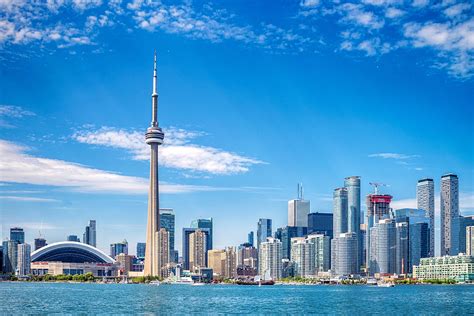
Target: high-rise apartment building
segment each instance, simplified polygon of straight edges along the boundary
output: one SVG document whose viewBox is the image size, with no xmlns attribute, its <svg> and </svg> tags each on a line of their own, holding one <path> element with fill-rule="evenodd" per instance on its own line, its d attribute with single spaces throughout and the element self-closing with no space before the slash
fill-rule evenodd
<svg viewBox="0 0 474 316">
<path fill-rule="evenodd" d="M 375 263 L 375 272 L 383 274 L 392 274 L 396 272 L 396 230 L 395 221 L 392 219 L 386 219 L 378 221 L 380 222 L 375 226 L 377 239 L 376 244 L 376 257 L 370 261 Z"/>
<path fill-rule="evenodd" d="M 207 241 L 208 245 L 207 244 L 207 249 L 213 249 L 213 222 L 212 218 L 209 218 L 205 219 L 201 219 L 193 220 L 191 223 L 191 228 L 208 229 L 209 233 Z"/>
<path fill-rule="evenodd" d="M 296 237 L 291 239 L 291 260 L 294 265 L 294 276 L 307 277 L 314 276 L 315 270 L 315 244 L 310 241 L 304 237 Z"/>
<path fill-rule="evenodd" d="M 315 275 L 319 272 L 324 272 L 328 271 L 331 267 L 331 251 L 330 253 L 331 246 L 331 237 L 324 234 L 311 234 L 306 237 L 308 241 L 314 244 L 315 268 Z"/>
<path fill-rule="evenodd" d="M 298 190 L 298 198 L 288 201 L 288 226 L 307 227 L 308 225 L 308 215 L 310 212 L 310 200 L 303 200 L 302 187 Z"/>
<path fill-rule="evenodd" d="M 410 251 L 409 234 L 409 222 L 401 222 L 395 224 L 395 249 L 396 255 L 395 260 L 395 272 L 399 274 L 407 274 L 410 270 L 409 249 Z"/>
<path fill-rule="evenodd" d="M 474 257 L 474 226 L 468 226 L 470 227 L 466 227 L 466 255 Z"/>
<path fill-rule="evenodd" d="M 345 276 L 359 273 L 357 245 L 358 241 L 356 233 L 342 233 L 333 239 L 332 244 L 332 250 L 334 253 L 333 257 L 335 262 L 331 263 L 334 271 L 336 275 L 341 276 Z"/>
<path fill-rule="evenodd" d="M 110 257 L 113 258 L 122 253 L 126 255 L 128 255 L 128 244 L 127 240 L 123 240 L 122 242 L 118 242 L 116 243 L 110 244 Z"/>
<path fill-rule="evenodd" d="M 316 212 L 308 214 L 308 234 L 314 233 L 326 235 L 333 239 L 333 213 L 324 213 Z"/>
<path fill-rule="evenodd" d="M 136 257 L 140 259 L 144 259 L 145 258 L 146 244 L 147 243 L 141 242 L 137 242 L 136 249 Z"/>
<path fill-rule="evenodd" d="M 20 276 L 26 276 L 30 274 L 31 262 L 31 247 L 28 243 L 23 243 L 18 245 L 17 254 L 17 265 L 16 274 Z"/>
<path fill-rule="evenodd" d="M 246 271 L 250 269 L 255 270 L 255 275 L 258 268 L 257 264 L 258 260 L 258 252 L 256 248 L 249 243 L 245 243 L 245 244 L 240 245 L 237 250 L 237 256 L 236 263 L 238 268 L 240 267 L 243 271 L 245 270 Z"/>
<path fill-rule="evenodd" d="M 15 241 L 19 244 L 21 244 L 25 242 L 25 234 L 23 228 L 17 227 L 14 227 L 10 228 L 10 240 Z"/>
<path fill-rule="evenodd" d="M 194 271 L 200 268 L 207 266 L 207 239 L 209 233 L 204 231 L 200 229 L 197 229 L 189 235 L 189 268 Z"/>
<path fill-rule="evenodd" d="M 251 231 L 248 233 L 248 237 L 247 242 L 252 246 L 254 246 L 254 233 L 255 232 Z"/>
<path fill-rule="evenodd" d="M 160 229 L 157 233 L 158 260 L 158 269 L 160 276 L 164 278 L 168 276 L 168 265 L 170 262 L 170 234 L 168 230 L 164 228 L 160 228 Z"/>
<path fill-rule="evenodd" d="M 173 209 L 169 208 L 160 208 L 159 214 L 160 220 L 160 229 L 163 228 L 167 230 L 169 234 L 169 239 L 170 254 L 175 248 L 175 214 Z"/>
<path fill-rule="evenodd" d="M 2 246 L 3 244 L 3 269 L 2 269 L 4 273 L 15 273 L 17 268 L 18 250 L 18 242 L 15 240 L 6 240 L 8 241 L 3 241 Z"/>
<path fill-rule="evenodd" d="M 274 237 L 278 239 L 282 242 L 282 255 L 283 259 L 290 259 L 291 249 L 291 239 L 297 237 L 302 237 L 307 235 L 307 227 L 291 226 L 286 226 L 288 227 L 278 228 L 277 230 Z"/>
<path fill-rule="evenodd" d="M 365 245 L 366 253 L 366 260 L 365 260 L 368 271 L 371 275 L 376 272 L 377 268 L 373 266 L 376 255 L 375 251 L 377 250 L 376 243 L 376 237 L 377 232 L 374 228 L 379 222 L 381 220 L 390 218 L 390 205 L 392 198 L 392 196 L 384 194 L 369 194 L 366 199 L 367 209 L 366 233 Z"/>
<path fill-rule="evenodd" d="M 39 238 L 34 239 L 34 249 L 35 251 L 41 248 L 46 246 L 47 244 L 46 240 L 43 238 L 39 237 Z"/>
<path fill-rule="evenodd" d="M 183 265 L 183 269 L 184 269 L 188 270 L 192 268 L 192 266 L 190 266 L 190 255 L 191 251 L 190 242 L 190 235 L 195 232 L 198 228 L 183 228 L 182 235 L 182 251 Z M 207 238 L 210 234 L 210 229 L 206 228 L 201 228 L 203 229 L 198 229 L 205 234 L 206 234 L 206 241 L 207 243 Z M 207 261 L 207 251 L 211 249 L 207 248 L 208 242 L 205 248 L 206 254 L 205 258 Z"/>
<path fill-rule="evenodd" d="M 260 243 L 259 254 L 259 272 L 261 279 L 266 280 L 277 280 L 281 278 L 282 274 L 282 243 L 277 239 L 270 237 L 268 237 L 266 241 Z"/>
<path fill-rule="evenodd" d="M 350 232 L 356 233 L 357 236 L 359 236 L 360 224 L 361 208 L 360 195 L 360 176 L 352 176 L 345 178 L 344 185 L 347 191 L 347 209 L 348 207 L 347 216 L 348 217 L 347 224 L 347 231 Z"/>
<path fill-rule="evenodd" d="M 434 187 L 434 183 L 433 179 L 426 178 L 418 181 L 417 186 L 417 208 L 425 211 L 427 219 L 429 217 L 431 230 L 430 231 L 430 243 L 429 256 L 432 257 L 434 256 L 435 234 L 435 208 Z"/>
<path fill-rule="evenodd" d="M 257 247 L 258 249 L 261 242 L 265 242 L 267 238 L 272 236 L 272 220 L 270 219 L 260 218 L 258 222 L 257 235 Z"/>
<path fill-rule="evenodd" d="M 334 190 L 333 199 L 333 232 L 334 236 L 338 237 L 342 233 L 348 232 L 348 192 L 346 188 L 338 188 Z"/>
<path fill-rule="evenodd" d="M 467 231 L 467 227 L 472 226 L 474 226 L 474 216 L 460 216 L 459 219 L 459 238 L 458 236 L 459 244 L 459 253 L 464 253 L 464 255 L 467 251 L 467 240 L 466 235 Z"/>
<path fill-rule="evenodd" d="M 94 247 L 96 247 L 96 221 L 94 220 L 90 220 L 88 226 L 86 226 L 85 231 L 83 235 L 83 243 L 88 244 Z"/>
<path fill-rule="evenodd" d="M 453 174 L 447 174 L 441 177 L 440 203 L 441 223 L 441 256 L 448 255 L 454 256 L 458 254 L 459 250 L 459 184 L 457 175 Z"/>
</svg>

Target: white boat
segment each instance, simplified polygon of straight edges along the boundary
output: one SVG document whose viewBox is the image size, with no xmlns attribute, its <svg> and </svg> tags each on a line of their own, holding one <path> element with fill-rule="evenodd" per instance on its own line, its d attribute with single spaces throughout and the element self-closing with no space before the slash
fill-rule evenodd
<svg viewBox="0 0 474 316">
<path fill-rule="evenodd" d="M 156 280 L 154 280 L 150 282 L 149 285 L 159 286 L 161 284 L 160 281 Z"/>
<path fill-rule="evenodd" d="M 376 286 L 381 287 L 394 287 L 394 283 L 390 282 L 380 282 L 376 284 L 378 285 Z"/>
<path fill-rule="evenodd" d="M 205 284 L 203 283 L 197 282 L 192 284 L 194 286 L 201 286 Z"/>
<path fill-rule="evenodd" d="M 367 279 L 367 283 L 365 284 L 370 285 L 378 285 L 377 280 L 375 279 L 369 278 L 371 279 Z"/>
<path fill-rule="evenodd" d="M 186 285 L 193 285 L 194 283 L 194 282 L 191 277 L 182 277 L 178 279 L 173 281 L 169 282 L 169 284 Z"/>
</svg>

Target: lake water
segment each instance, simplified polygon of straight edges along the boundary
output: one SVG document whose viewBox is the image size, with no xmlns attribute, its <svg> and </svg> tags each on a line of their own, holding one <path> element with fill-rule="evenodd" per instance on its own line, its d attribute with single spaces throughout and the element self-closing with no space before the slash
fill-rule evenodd
<svg viewBox="0 0 474 316">
<path fill-rule="evenodd" d="M 0 314 L 11 313 L 23 314 L 68 313 L 72 314 L 79 313 L 87 314 L 108 313 L 112 314 L 147 313 L 171 313 L 175 314 L 206 313 L 293 314 L 374 314 L 451 314 L 461 315 L 474 314 L 474 285 L 425 285 L 397 286 L 393 288 L 384 288 L 365 286 L 286 286 L 282 285 L 257 287 L 253 286 L 221 285 L 190 286 L 184 285 L 163 285 L 159 286 L 122 284 L 75 284 L 53 283 L 14 283 L 0 282 Z"/>
</svg>

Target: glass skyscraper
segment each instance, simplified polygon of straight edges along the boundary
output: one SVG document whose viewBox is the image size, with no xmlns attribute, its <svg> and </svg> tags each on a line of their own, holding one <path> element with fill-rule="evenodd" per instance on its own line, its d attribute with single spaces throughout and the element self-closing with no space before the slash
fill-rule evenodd
<svg viewBox="0 0 474 316">
<path fill-rule="evenodd" d="M 448 174 L 441 177 L 440 205 L 441 215 L 441 256 L 448 255 L 454 256 L 458 254 L 459 248 L 459 184 L 457 175 L 453 174 Z"/>
<path fill-rule="evenodd" d="M 173 252 L 175 248 L 175 214 L 172 208 L 160 208 L 159 212 L 160 222 L 160 229 L 163 228 L 169 233 L 169 243 L 170 253 L 174 253 Z"/>
<path fill-rule="evenodd" d="M 14 227 L 10 228 L 10 240 L 15 241 L 19 244 L 21 244 L 25 242 L 25 234 L 23 228 L 17 227 Z"/>
<path fill-rule="evenodd" d="M 333 199 L 333 233 L 336 238 L 342 233 L 348 232 L 348 193 L 346 188 L 338 188 L 334 190 Z"/>
<path fill-rule="evenodd" d="M 323 234 L 333 239 L 333 213 L 322 213 L 316 212 L 308 214 L 308 234 L 315 233 L 319 234 Z"/>
<path fill-rule="evenodd" d="M 83 243 L 88 244 L 94 247 L 96 247 L 96 221 L 94 220 L 90 220 L 89 223 L 89 225 L 85 227 L 85 231 L 83 235 Z"/>
<path fill-rule="evenodd" d="M 213 222 L 212 218 L 207 218 L 209 219 L 201 219 L 193 220 L 191 223 L 191 228 L 209 229 L 209 234 L 207 237 L 207 249 L 213 249 Z"/>
<path fill-rule="evenodd" d="M 417 208 L 425 211 L 426 217 L 430 219 L 429 223 L 431 228 L 430 233 L 430 243 L 429 256 L 432 257 L 434 256 L 435 234 L 435 212 L 434 183 L 433 179 L 428 178 L 419 180 L 417 184 Z"/>
<path fill-rule="evenodd" d="M 199 229 L 201 231 L 205 234 L 206 234 L 206 242 L 207 246 L 209 246 L 208 239 L 208 235 L 209 237 L 211 233 L 209 228 L 183 228 L 182 239 L 182 246 L 183 268 L 186 269 L 190 269 L 190 235 Z M 211 249 L 211 248 L 206 247 L 205 251 L 208 252 L 207 251 Z"/>
<path fill-rule="evenodd" d="M 259 248 L 260 243 L 265 242 L 267 238 L 272 236 L 272 220 L 270 219 L 260 218 L 258 222 L 257 237 L 257 248 Z"/>
<path fill-rule="evenodd" d="M 460 216 L 459 219 L 459 253 L 465 253 L 467 252 L 467 248 L 466 246 L 467 242 L 466 235 L 467 231 L 467 227 L 472 226 L 474 226 L 474 216 Z"/>
<path fill-rule="evenodd" d="M 282 258 L 285 259 L 290 259 L 291 251 L 291 239 L 297 237 L 303 237 L 307 235 L 307 227 L 302 227 L 288 226 L 286 227 L 280 228 L 279 227 L 275 233 L 275 238 L 280 240 L 282 244 Z"/>
<path fill-rule="evenodd" d="M 144 259 L 145 257 L 146 243 L 144 242 L 138 242 L 136 246 L 136 254 L 137 258 Z"/>
</svg>

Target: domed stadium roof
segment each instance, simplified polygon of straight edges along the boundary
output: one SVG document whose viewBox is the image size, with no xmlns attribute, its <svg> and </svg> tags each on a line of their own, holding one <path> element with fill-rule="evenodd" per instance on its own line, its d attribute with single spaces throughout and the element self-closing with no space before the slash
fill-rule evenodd
<svg viewBox="0 0 474 316">
<path fill-rule="evenodd" d="M 114 263 L 115 261 L 110 257 L 100 250 L 90 245 L 78 242 L 68 241 L 61 242 L 53 243 L 34 251 L 31 255 L 31 262 L 43 262 L 50 261 L 74 263 Z"/>
</svg>

